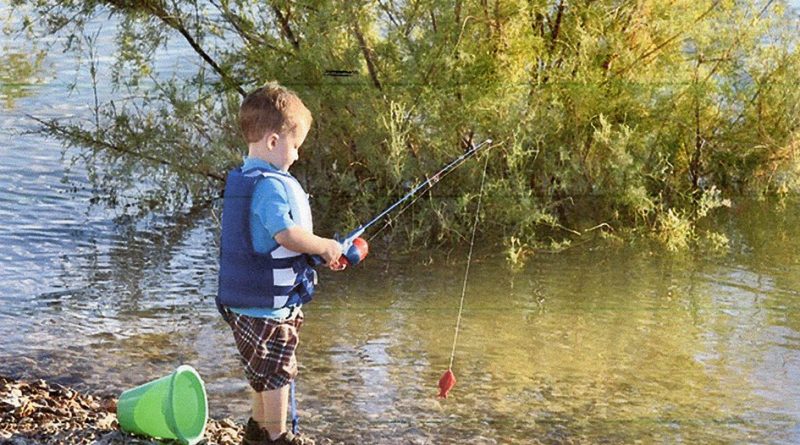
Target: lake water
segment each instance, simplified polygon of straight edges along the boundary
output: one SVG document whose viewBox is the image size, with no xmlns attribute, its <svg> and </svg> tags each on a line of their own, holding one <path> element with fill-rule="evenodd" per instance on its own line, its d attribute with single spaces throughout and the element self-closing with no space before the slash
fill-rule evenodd
<svg viewBox="0 0 800 445">
<path fill-rule="evenodd" d="M 428 252 L 411 258 L 379 254 L 345 273 L 323 272 L 316 301 L 307 306 L 299 357 L 302 369 L 297 388 L 304 432 L 349 443 L 611 443 L 800 444 L 800 213 L 795 203 L 780 211 L 765 203 L 738 204 L 720 215 L 719 222 L 733 242 L 731 252 L 723 256 L 671 255 L 641 247 L 576 248 L 557 255 L 536 255 L 523 270 L 511 271 L 502 258 L 479 252 L 472 266 L 454 367 L 458 383 L 447 400 L 436 399 L 436 381 L 448 365 L 466 254 L 458 250 L 427 265 Z M 84 116 L 91 97 L 85 88 L 68 96 L 65 86 L 76 75 L 61 53 L 47 57 L 31 77 L 21 71 L 2 71 L 0 119 L 0 373 L 23 378 L 43 378 L 91 392 L 113 394 L 170 372 L 181 363 L 194 366 L 206 381 L 212 417 L 246 418 L 250 404 L 229 331 L 213 307 L 217 269 L 216 222 L 207 214 L 161 219 L 134 226 L 115 224 L 112 212 L 91 206 L 79 166 L 67 173 L 59 144 L 23 132 L 36 127 L 26 116 Z M 26 45 L 3 36 L 3 62 L 34 59 L 35 52 L 19 50 Z M 77 191 L 61 181 L 66 174 L 78 187 Z"/>
</svg>

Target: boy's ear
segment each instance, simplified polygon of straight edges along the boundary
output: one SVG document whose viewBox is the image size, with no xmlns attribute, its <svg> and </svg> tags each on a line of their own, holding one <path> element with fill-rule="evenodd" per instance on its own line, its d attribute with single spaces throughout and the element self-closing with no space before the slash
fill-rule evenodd
<svg viewBox="0 0 800 445">
<path fill-rule="evenodd" d="M 279 139 L 279 135 L 277 133 L 273 132 L 267 132 L 264 137 L 266 141 L 266 147 L 270 150 L 272 150 L 277 144 Z"/>
</svg>

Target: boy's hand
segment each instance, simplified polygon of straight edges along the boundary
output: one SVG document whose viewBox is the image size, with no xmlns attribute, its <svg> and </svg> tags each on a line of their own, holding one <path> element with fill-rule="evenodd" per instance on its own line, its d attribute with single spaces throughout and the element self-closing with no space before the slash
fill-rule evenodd
<svg viewBox="0 0 800 445">
<path fill-rule="evenodd" d="M 340 243 L 334 239 L 324 238 L 318 236 L 298 226 L 293 226 L 279 232 L 275 235 L 275 239 L 280 245 L 296 252 L 306 253 L 319 256 L 325 264 L 333 270 L 342 270 L 344 265 L 340 265 L 338 261 L 342 254 L 342 247 Z"/>
<path fill-rule="evenodd" d="M 345 264 L 339 264 L 339 259 L 343 253 L 341 244 L 337 240 L 327 239 L 323 239 L 323 250 L 320 255 L 331 270 L 340 270 L 344 269 Z"/>
</svg>

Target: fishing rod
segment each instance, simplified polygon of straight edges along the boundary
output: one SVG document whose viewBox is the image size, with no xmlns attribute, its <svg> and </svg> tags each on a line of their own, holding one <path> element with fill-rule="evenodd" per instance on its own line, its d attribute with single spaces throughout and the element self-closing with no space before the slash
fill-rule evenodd
<svg viewBox="0 0 800 445">
<path fill-rule="evenodd" d="M 368 244 L 361 236 L 367 229 L 384 218 L 404 203 L 421 192 L 427 191 L 440 181 L 443 177 L 472 157 L 485 147 L 489 147 L 493 139 L 487 139 L 477 145 L 470 144 L 471 148 L 445 165 L 432 175 L 414 187 L 404 196 L 366 223 L 361 225 L 341 239 L 336 238 L 342 246 L 343 255 L 338 261 L 342 268 L 348 265 L 356 265 L 364 259 L 368 252 Z M 311 266 L 323 265 L 324 261 L 319 255 L 311 255 Z"/>
</svg>

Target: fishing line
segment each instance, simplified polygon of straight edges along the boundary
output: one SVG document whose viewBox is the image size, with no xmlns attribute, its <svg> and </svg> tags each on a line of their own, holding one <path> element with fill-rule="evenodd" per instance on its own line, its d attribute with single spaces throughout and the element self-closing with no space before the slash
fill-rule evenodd
<svg viewBox="0 0 800 445">
<path fill-rule="evenodd" d="M 388 218 L 386 223 L 385 223 L 377 230 L 372 233 L 368 238 L 368 241 L 372 239 L 385 229 L 390 226 L 410 207 L 432 189 L 434 185 L 440 181 L 455 170 L 455 167 L 442 173 L 438 173 L 433 177 L 437 178 L 431 182 L 431 178 L 427 178 L 426 183 L 429 183 L 426 189 L 420 193 L 398 211 L 395 215 Z M 476 147 L 480 148 L 483 144 L 487 143 L 491 144 L 492 140 L 487 140 Z M 456 167 L 467 160 L 466 158 L 457 164 Z M 489 148 L 491 148 L 490 144 Z"/>
<path fill-rule="evenodd" d="M 454 335 L 454 337 L 448 369 L 452 368 L 459 331 L 462 318 L 463 309 L 467 286 L 470 267 L 477 227 L 479 220 L 482 197 L 484 188 L 485 180 L 489 157 L 487 156 L 485 163 L 481 181 L 481 185 L 478 200 L 472 231 L 469 250 L 466 264 L 462 290 Z"/>
</svg>

